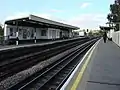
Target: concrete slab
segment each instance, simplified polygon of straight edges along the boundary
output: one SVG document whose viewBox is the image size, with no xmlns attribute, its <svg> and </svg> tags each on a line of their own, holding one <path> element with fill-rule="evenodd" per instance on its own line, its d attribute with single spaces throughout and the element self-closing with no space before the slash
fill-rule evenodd
<svg viewBox="0 0 120 90">
<path fill-rule="evenodd" d="M 120 72 L 118 71 L 120 68 L 120 48 L 112 42 L 103 43 L 102 41 L 101 41 L 98 46 L 97 49 L 97 53 L 94 58 L 94 62 L 92 68 L 89 81 L 93 81 L 104 82 L 109 83 L 107 82 L 113 83 L 120 84 Z"/>
<path fill-rule="evenodd" d="M 101 40 L 94 52 L 92 57 L 91 60 L 91 61 L 87 68 L 85 72 L 82 80 L 80 84 L 77 89 L 78 90 L 120 90 L 120 71 L 119 73 L 120 65 L 120 48 L 114 43 L 110 41 L 106 42 L 108 43 L 103 43 L 103 40 Z"/>
<path fill-rule="evenodd" d="M 96 83 L 98 84 L 94 83 L 88 83 L 86 89 L 84 90 L 120 90 L 120 86 L 112 85 L 100 84 Z M 83 89 L 78 89 L 81 90 Z"/>
</svg>

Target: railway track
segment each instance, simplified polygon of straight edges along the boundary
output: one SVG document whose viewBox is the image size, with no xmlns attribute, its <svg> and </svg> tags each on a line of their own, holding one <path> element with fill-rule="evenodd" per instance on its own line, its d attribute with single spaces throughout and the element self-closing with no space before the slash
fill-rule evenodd
<svg viewBox="0 0 120 90">
<path fill-rule="evenodd" d="M 54 48 L 54 47 L 58 46 L 62 45 L 60 46 L 73 42 L 78 41 L 84 39 L 88 39 L 86 38 L 75 38 L 77 39 L 68 40 L 57 42 L 53 43 L 55 42 L 51 43 L 53 42 L 47 44 L 41 45 L 37 44 L 39 45 L 33 45 L 22 47 L 10 49 L 0 51 L 0 62 L 9 61 L 7 60 L 11 61 L 11 59 L 13 59 L 17 57 L 17 58 L 20 57 L 24 56 L 25 55 L 32 54 L 36 52 L 42 51 L 46 49 Z"/>
<path fill-rule="evenodd" d="M 17 60 L 16 60 L 13 62 L 6 64 L 0 66 L 0 81 L 1 81 L 10 76 L 14 75 L 14 74 L 26 69 L 29 68 L 38 63 L 49 58 L 58 54 L 64 51 L 74 47 L 88 41 L 89 40 L 91 39 L 87 39 L 83 40 L 85 39 L 77 41 L 76 42 L 70 43 L 60 46 L 53 48 L 48 49 L 38 52 L 28 55 L 22 57 Z"/>
<path fill-rule="evenodd" d="M 98 39 L 93 39 L 95 40 L 92 40 L 81 45 L 79 49 L 71 53 L 67 56 L 63 58 L 60 60 L 59 60 L 53 65 L 47 67 L 45 71 L 45 68 L 42 72 L 42 70 L 39 72 L 28 78 L 12 87 L 9 88 L 9 90 L 59 90 L 62 85 L 69 76 L 76 66 L 80 61 L 80 60 L 82 57 L 86 52 Z"/>
</svg>

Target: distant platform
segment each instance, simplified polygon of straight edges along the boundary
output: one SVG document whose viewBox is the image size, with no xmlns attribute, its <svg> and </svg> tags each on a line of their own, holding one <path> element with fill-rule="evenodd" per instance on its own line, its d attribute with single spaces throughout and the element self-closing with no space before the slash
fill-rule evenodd
<svg viewBox="0 0 120 90">
<path fill-rule="evenodd" d="M 0 45 L 0 51 L 5 50 L 18 48 L 25 47 L 37 46 L 48 45 L 46 44 L 51 44 L 59 42 L 63 42 L 64 41 L 77 39 L 81 38 L 85 38 L 83 37 L 75 37 L 77 38 L 65 39 L 59 40 L 55 40 L 51 41 L 53 40 L 49 41 L 45 41 L 44 43 L 44 41 L 34 44 L 26 44 L 12 45 Z"/>
</svg>

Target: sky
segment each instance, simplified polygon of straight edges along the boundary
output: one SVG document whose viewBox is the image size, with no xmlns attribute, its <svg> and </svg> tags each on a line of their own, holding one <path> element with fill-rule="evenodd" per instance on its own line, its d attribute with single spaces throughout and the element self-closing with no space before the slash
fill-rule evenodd
<svg viewBox="0 0 120 90">
<path fill-rule="evenodd" d="M 114 0 L 0 0 L 0 23 L 2 23 L 3 24 L 5 20 L 7 20 L 22 17 L 27 16 L 30 14 L 36 15 L 41 17 L 57 21 L 72 25 L 74 25 L 79 27 L 82 29 L 98 29 L 99 27 L 99 25 L 106 25 L 104 24 L 108 21 L 107 20 L 106 18 L 108 13 L 110 13 L 110 12 L 109 8 L 110 4 L 114 3 Z"/>
</svg>

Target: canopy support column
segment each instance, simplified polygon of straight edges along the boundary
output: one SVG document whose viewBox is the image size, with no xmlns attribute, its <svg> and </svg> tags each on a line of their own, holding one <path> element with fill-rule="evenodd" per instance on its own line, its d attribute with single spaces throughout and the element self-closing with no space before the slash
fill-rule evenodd
<svg viewBox="0 0 120 90">
<path fill-rule="evenodd" d="M 16 36 L 17 40 L 16 41 L 16 45 L 19 45 L 19 41 L 18 34 L 18 21 L 16 21 Z"/>
<path fill-rule="evenodd" d="M 34 37 L 35 35 L 34 43 L 37 43 L 36 38 L 36 29 L 35 27 Z"/>
</svg>

